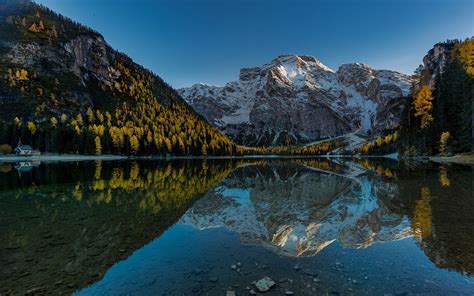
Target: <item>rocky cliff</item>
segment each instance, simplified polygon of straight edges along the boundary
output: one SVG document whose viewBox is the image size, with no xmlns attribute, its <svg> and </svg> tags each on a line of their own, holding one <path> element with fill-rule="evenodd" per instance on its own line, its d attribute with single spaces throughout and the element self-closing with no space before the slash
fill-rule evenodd
<svg viewBox="0 0 474 296">
<path fill-rule="evenodd" d="M 396 126 L 406 103 L 403 97 L 408 95 L 412 80 L 411 76 L 388 70 L 375 70 L 365 64 L 344 64 L 335 72 L 313 57 L 302 55 L 283 55 L 260 67 L 242 69 L 238 81 L 230 82 L 221 87 L 198 84 L 178 90 L 184 99 L 199 113 L 240 144 L 249 145 L 274 145 L 304 143 L 337 136 L 352 132 L 358 132 L 363 134 L 376 133 Z"/>
<path fill-rule="evenodd" d="M 442 72 L 447 60 L 448 60 L 451 51 L 454 47 L 454 43 L 438 43 L 433 46 L 423 58 L 422 72 L 421 74 L 425 77 L 422 77 L 423 82 L 427 82 L 430 86 L 434 87 L 435 78 Z"/>
</svg>

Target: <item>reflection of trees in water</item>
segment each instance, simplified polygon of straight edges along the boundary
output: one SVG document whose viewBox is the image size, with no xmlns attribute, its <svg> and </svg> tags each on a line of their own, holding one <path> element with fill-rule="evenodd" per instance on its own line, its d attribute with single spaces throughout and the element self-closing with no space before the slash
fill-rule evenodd
<svg viewBox="0 0 474 296">
<path fill-rule="evenodd" d="M 412 218 L 412 229 L 414 234 L 417 239 L 421 240 L 427 237 L 431 234 L 432 222 L 432 211 L 430 203 L 430 189 L 424 186 L 421 190 L 420 197 L 416 204 Z"/>
<path fill-rule="evenodd" d="M 417 169 L 411 168 L 407 170 L 401 169 L 397 171 L 400 203 L 404 206 L 404 210 L 410 217 L 414 234 L 421 248 L 426 254 L 437 266 L 474 275 L 474 200 L 473 196 L 474 188 L 474 168 L 468 166 L 452 165 L 442 165 L 431 163 L 417 165 Z"/>
<path fill-rule="evenodd" d="M 346 168 L 344 165 L 338 164 L 329 160 L 330 159 L 322 158 L 299 158 L 297 159 L 292 159 L 291 162 L 303 165 L 321 170 L 338 173 L 343 173 Z"/>
<path fill-rule="evenodd" d="M 110 266 L 158 236 L 168 227 L 177 221 L 196 199 L 215 186 L 240 166 L 257 163 L 264 164 L 251 177 L 244 168 L 233 174 L 254 184 L 258 176 L 275 176 L 272 171 L 265 172 L 265 167 L 271 169 L 273 160 L 228 160 L 220 161 L 182 160 L 184 161 L 112 162 L 42 165 L 19 177 L 16 171 L 6 164 L 0 168 L 0 242 L 0 293 L 22 294 L 32 288 L 39 287 L 53 293 L 68 293 L 100 279 Z M 422 249 L 437 266 L 474 274 L 474 223 L 473 172 L 471 168 L 446 165 L 442 168 L 433 164 L 407 168 L 399 163 L 367 160 L 361 165 L 374 174 L 369 179 L 376 195 L 390 212 L 409 216 L 412 221 L 412 226 Z M 303 198 L 314 190 L 314 186 L 293 186 L 295 182 L 310 184 L 309 179 L 294 179 L 296 168 L 288 168 L 288 161 L 279 161 L 281 165 L 276 177 L 268 177 L 273 183 L 274 191 L 250 198 L 269 199 L 288 190 L 288 203 L 296 208 L 295 217 L 300 209 L 309 208 L 304 203 L 312 200 Z M 325 159 L 301 159 L 293 162 L 322 170 L 333 171 L 343 175 L 345 167 Z M 317 188 L 321 196 L 310 203 L 315 209 L 310 215 L 317 218 L 318 210 L 331 201 L 323 199 L 332 195 L 320 191 L 323 185 Z M 333 195 L 338 195 L 345 187 L 339 188 L 343 183 L 335 179 Z M 267 217 L 280 210 L 282 214 L 289 214 L 283 205 L 272 208 Z M 379 228 L 368 215 L 367 219 L 375 230 Z M 263 191 L 269 186 L 263 183 L 259 188 Z M 328 185 L 327 179 L 315 183 Z M 440 177 L 449 178 L 449 185 Z"/>
<path fill-rule="evenodd" d="M 447 171 L 446 167 L 441 165 L 439 168 L 439 181 L 442 186 L 446 187 L 450 186 L 451 183 L 449 178 L 448 177 Z"/>
<path fill-rule="evenodd" d="M 177 208 L 184 207 L 189 199 L 197 194 L 203 193 L 214 186 L 223 179 L 239 165 L 239 162 L 224 162 L 219 165 L 208 165 L 206 161 L 202 161 L 196 165 L 188 166 L 178 166 L 172 163 L 165 163 L 164 165 L 156 167 L 140 167 L 139 162 L 132 162 L 129 168 L 119 167 L 114 167 L 108 177 L 101 178 L 102 172 L 102 162 L 96 162 L 94 180 L 87 183 L 79 181 L 75 187 L 74 196 L 81 198 L 84 194 L 89 197 L 88 202 L 90 204 L 109 203 L 113 202 L 120 203 L 120 199 L 124 194 L 126 199 L 129 193 L 134 192 L 140 196 L 140 200 L 138 204 L 140 208 L 154 213 L 158 213 L 162 207 Z"/>
<path fill-rule="evenodd" d="M 0 201 L 0 242 L 0 293 L 23 294 L 30 289 L 37 288 L 36 292 L 69 293 L 100 279 L 108 268 L 161 234 L 166 228 L 175 223 L 197 198 L 214 186 L 240 165 L 242 161 L 111 162 L 98 162 L 94 163 L 43 165 L 21 180 L 13 170 L 6 177 L 16 181 L 9 184 L 3 183 L 2 197 Z"/>
<path fill-rule="evenodd" d="M 474 167 L 451 164 L 398 162 L 391 160 L 370 158 L 350 159 L 374 175 L 371 181 L 378 198 L 395 213 L 406 215 L 411 219 L 412 230 L 421 248 L 436 266 L 474 275 Z"/>
<path fill-rule="evenodd" d="M 395 178 L 396 176 L 395 170 L 388 165 L 391 161 L 377 161 L 371 160 L 367 158 L 354 158 L 353 161 L 359 165 L 360 165 L 365 169 L 373 172 L 377 174 L 378 175 L 390 178 Z"/>
</svg>

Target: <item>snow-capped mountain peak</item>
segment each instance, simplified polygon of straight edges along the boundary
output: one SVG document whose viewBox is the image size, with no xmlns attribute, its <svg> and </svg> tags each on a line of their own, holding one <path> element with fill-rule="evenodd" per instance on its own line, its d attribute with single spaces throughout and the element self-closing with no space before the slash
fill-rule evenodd
<svg viewBox="0 0 474 296">
<path fill-rule="evenodd" d="M 365 133 L 376 132 L 396 126 L 405 104 L 400 98 L 408 94 L 412 77 L 394 71 L 373 69 L 365 63 L 342 64 L 336 72 L 331 69 L 312 56 L 302 55 L 282 55 L 259 67 L 241 69 L 239 79 L 221 87 L 198 84 L 178 90 L 184 99 L 199 113 L 240 144 L 249 145 L 278 145 L 292 143 L 306 143 L 358 131 Z"/>
</svg>

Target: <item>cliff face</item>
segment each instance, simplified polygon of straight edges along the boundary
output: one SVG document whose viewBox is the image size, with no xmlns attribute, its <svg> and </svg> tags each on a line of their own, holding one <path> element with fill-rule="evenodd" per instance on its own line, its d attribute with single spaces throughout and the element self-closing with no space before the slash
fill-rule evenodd
<svg viewBox="0 0 474 296">
<path fill-rule="evenodd" d="M 211 86 L 200 84 L 178 90 L 184 99 L 199 113 L 240 144 L 249 145 L 273 145 L 305 143 L 353 132 L 366 133 L 376 133 L 396 126 L 405 105 L 403 97 L 407 95 L 412 80 L 410 76 L 397 72 L 385 70 L 375 70 L 364 64 L 344 64 L 335 72 L 313 57 L 301 55 L 283 55 L 260 67 L 242 69 L 238 81 L 229 82 L 223 87 Z"/>
<path fill-rule="evenodd" d="M 442 72 L 447 60 L 449 57 L 450 53 L 454 46 L 454 44 L 450 43 L 440 43 L 434 45 L 432 49 L 430 49 L 423 59 L 423 70 L 425 71 L 425 75 L 424 79 L 426 79 L 429 84 L 433 87 L 436 76 Z"/>
<path fill-rule="evenodd" d="M 57 115 L 83 112 L 89 108 L 110 109 L 125 100 L 129 100 L 129 94 L 125 94 L 121 78 L 126 68 L 133 72 L 140 72 L 144 79 L 151 79 L 156 97 L 164 104 L 174 101 L 182 101 L 176 93 L 159 77 L 135 63 L 125 55 L 111 48 L 99 33 L 54 13 L 48 9 L 29 1 L 8 1 L 2 0 L 0 6 L 0 119 L 11 120 L 13 116 L 38 119 L 45 115 Z"/>
</svg>

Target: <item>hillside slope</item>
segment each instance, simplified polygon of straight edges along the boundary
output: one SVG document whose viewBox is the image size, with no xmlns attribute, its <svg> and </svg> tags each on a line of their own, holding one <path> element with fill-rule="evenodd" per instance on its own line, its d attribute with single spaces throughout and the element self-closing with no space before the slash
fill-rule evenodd
<svg viewBox="0 0 474 296">
<path fill-rule="evenodd" d="M 200 154 L 233 154 L 236 148 L 232 141 L 208 124 L 188 106 L 175 91 L 158 76 L 133 62 L 129 57 L 111 48 L 100 34 L 30 1 L 22 0 L 0 0 L 0 143 L 15 145 L 19 138 L 44 151 L 60 152 L 105 153 L 103 152 L 141 154 L 145 153 Z"/>
</svg>

